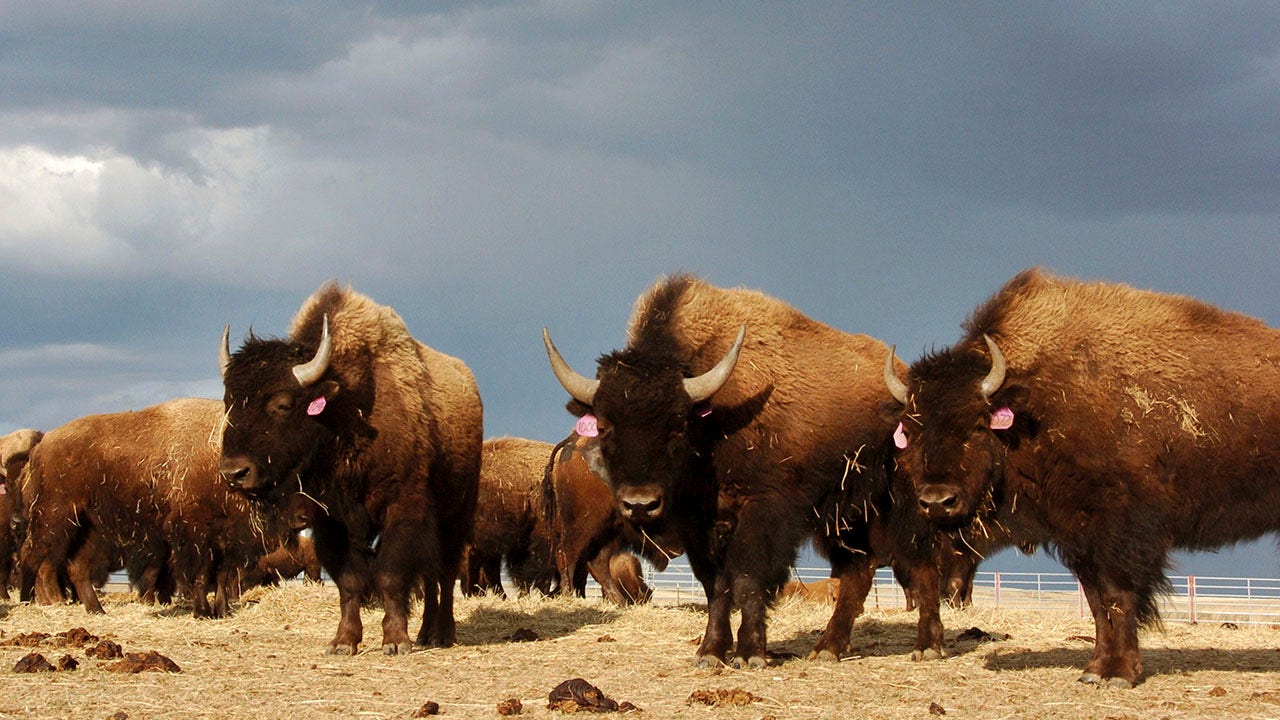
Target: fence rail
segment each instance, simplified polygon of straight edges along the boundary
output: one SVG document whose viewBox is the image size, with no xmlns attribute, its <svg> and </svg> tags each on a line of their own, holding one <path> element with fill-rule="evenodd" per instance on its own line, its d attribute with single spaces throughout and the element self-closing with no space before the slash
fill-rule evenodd
<svg viewBox="0 0 1280 720">
<path fill-rule="evenodd" d="M 1280 578 L 1187 576 L 1169 576 L 1173 591 L 1159 598 L 1160 613 L 1165 622 L 1259 624 L 1280 626 Z M 978 608 L 1014 608 L 1076 613 L 1081 617 L 1089 617 L 1090 609 L 1077 580 L 1069 573 L 990 572 L 978 572 L 974 582 L 973 603 Z M 704 591 L 686 564 L 673 563 L 666 571 L 651 574 L 648 580 L 660 602 L 704 603 Z M 886 609 L 905 608 L 905 597 L 888 569 L 880 569 L 865 604 L 868 609 Z M 828 578 L 829 570 L 825 568 L 796 568 L 795 577 L 807 582 Z"/>
</svg>

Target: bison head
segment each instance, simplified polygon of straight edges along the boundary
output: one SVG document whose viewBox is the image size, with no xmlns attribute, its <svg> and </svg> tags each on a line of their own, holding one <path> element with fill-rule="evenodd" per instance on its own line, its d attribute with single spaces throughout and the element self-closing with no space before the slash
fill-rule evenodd
<svg viewBox="0 0 1280 720">
<path fill-rule="evenodd" d="M 220 472 L 231 487 L 251 497 L 278 496 L 288 479 L 298 477 L 319 448 L 332 436 L 327 421 L 334 411 L 326 408 L 338 393 L 338 382 L 326 378 L 332 347 L 326 317 L 318 346 L 307 347 L 295 342 L 259 339 L 251 336 L 233 356 L 228 345 L 229 328 L 224 330 L 220 359 L 225 391 L 224 397 L 226 420 L 224 424 Z"/>
<path fill-rule="evenodd" d="M 911 366 L 908 384 L 901 381 L 894 372 L 891 348 L 883 373 L 891 394 L 904 407 L 894 441 L 899 449 L 898 467 L 914 484 L 921 513 L 929 520 L 950 528 L 966 523 L 989 499 L 1002 476 L 1002 466 L 1009 444 L 1015 442 L 1019 427 L 1026 427 L 1017 411 L 1026 392 L 1020 386 L 1006 386 L 1007 367 L 1002 352 L 992 339 L 984 335 L 987 353 L 972 345 L 953 348 L 924 357 Z"/>
<path fill-rule="evenodd" d="M 579 375 L 563 360 L 544 328 L 544 343 L 554 374 L 573 399 L 569 409 L 581 416 L 592 415 L 598 440 L 586 457 L 591 468 L 612 487 L 620 512 L 630 521 L 643 524 L 655 522 L 664 517 L 674 486 L 687 475 L 696 450 L 689 436 L 690 420 L 709 408 L 709 399 L 724 386 L 735 367 L 745 334 L 745 325 L 728 351 L 712 369 L 690 378 L 674 349 L 630 348 L 600 358 L 596 380 Z"/>
</svg>

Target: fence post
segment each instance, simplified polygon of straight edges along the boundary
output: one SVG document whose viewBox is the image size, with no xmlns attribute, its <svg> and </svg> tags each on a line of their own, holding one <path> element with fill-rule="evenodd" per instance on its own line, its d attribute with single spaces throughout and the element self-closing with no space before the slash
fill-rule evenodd
<svg viewBox="0 0 1280 720">
<path fill-rule="evenodd" d="M 1189 575 L 1187 579 L 1188 604 L 1189 621 L 1192 625 L 1197 623 L 1196 603 L 1195 576 Z"/>
<path fill-rule="evenodd" d="M 1001 575 L 999 571 L 994 572 L 994 597 L 995 607 L 998 608 L 1001 606 Z"/>
<path fill-rule="evenodd" d="M 1078 608 L 1079 616 L 1082 618 L 1086 617 L 1085 608 L 1086 604 L 1086 600 L 1082 584 L 1077 580 L 1078 596 Z"/>
</svg>

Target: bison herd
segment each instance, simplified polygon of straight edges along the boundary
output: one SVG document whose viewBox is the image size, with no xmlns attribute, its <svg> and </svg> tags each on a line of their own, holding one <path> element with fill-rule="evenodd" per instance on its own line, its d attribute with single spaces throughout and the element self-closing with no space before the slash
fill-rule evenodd
<svg viewBox="0 0 1280 720">
<path fill-rule="evenodd" d="M 46 433 L 23 429 L 0 439 L 1 597 L 15 584 L 23 599 L 52 604 L 72 596 L 92 612 L 102 612 L 96 591 L 110 572 L 124 570 L 141 599 L 163 602 L 186 595 L 196 616 L 223 617 L 243 586 L 304 573 L 318 580 L 321 566 L 339 590 L 340 619 L 328 651 L 354 655 L 364 640 L 359 608 L 372 599 L 383 608 L 381 648 L 387 654 L 455 643 L 453 591 L 504 593 L 502 570 L 518 592 L 583 594 L 588 572 L 609 599 L 622 605 L 649 599 L 639 558 L 659 569 L 682 553 L 706 592 L 707 620 L 694 663 L 757 668 L 768 663 L 767 611 L 782 594 L 801 545 L 810 542 L 831 564 L 833 615 L 811 651 L 814 660 L 840 659 L 878 567 L 889 566 L 919 615 L 913 660 L 943 657 L 939 602 L 966 603 L 978 559 L 998 546 L 1047 547 L 1078 577 L 1096 623 L 1095 651 L 1080 680 L 1127 688 L 1143 678 L 1137 630 L 1158 620 L 1155 596 L 1169 585 L 1164 574 L 1172 548 L 1209 549 L 1279 530 L 1280 334 L 1257 321 L 1189 298 L 1053 276 L 1034 267 L 1011 280 L 972 314 L 958 343 L 906 365 L 876 338 L 841 332 L 757 291 L 718 288 L 688 274 L 661 279 L 636 301 L 624 348 L 603 354 L 590 375 L 573 370 L 544 330 L 545 351 L 578 425 L 559 445 L 516 438 L 483 439 L 481 398 L 467 365 L 414 339 L 394 310 L 332 282 L 306 300 L 284 339 L 250 336 L 233 352 L 227 327 L 220 351 L 224 400 L 178 399 L 133 412 L 83 417 Z M 409 609 L 413 597 L 422 598 L 422 625 L 409 635 Z"/>
</svg>

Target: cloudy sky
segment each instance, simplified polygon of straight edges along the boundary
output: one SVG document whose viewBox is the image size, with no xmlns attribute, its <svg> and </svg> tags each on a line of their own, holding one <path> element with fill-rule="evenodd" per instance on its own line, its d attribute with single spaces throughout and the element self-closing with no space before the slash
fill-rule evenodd
<svg viewBox="0 0 1280 720">
<path fill-rule="evenodd" d="M 722 285 L 762 289 L 839 328 L 896 343 L 904 360 L 955 341 L 966 313 L 1020 269 L 1037 264 L 1067 274 L 1192 295 L 1280 324 L 1280 9 L 1274 3 L 1189 4 L 936 3 L 526 2 L 348 3 L 175 2 L 0 2 L 0 361 L 0 432 L 26 426 L 50 428 L 81 415 L 137 408 L 177 395 L 221 396 L 216 349 L 221 329 L 282 335 L 301 301 L 327 279 L 338 279 L 397 309 L 420 340 L 464 359 L 476 374 L 486 406 L 486 433 L 559 440 L 572 426 L 539 342 L 545 324 L 570 362 L 589 373 L 596 355 L 621 345 L 632 302 L 656 277 L 684 269 Z M 1247 554 L 1252 573 L 1277 574 L 1271 540 L 1257 553 L 1215 555 L 1200 573 L 1233 571 Z"/>
</svg>

